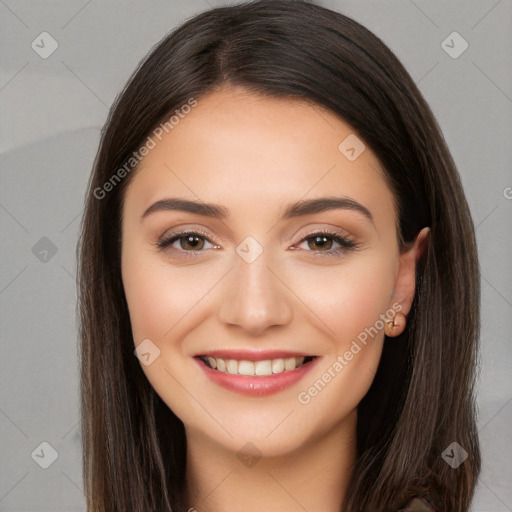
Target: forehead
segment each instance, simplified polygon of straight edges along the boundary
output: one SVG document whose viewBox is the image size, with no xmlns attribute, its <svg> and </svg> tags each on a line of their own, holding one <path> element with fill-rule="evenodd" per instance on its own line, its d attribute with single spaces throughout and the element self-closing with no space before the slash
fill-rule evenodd
<svg viewBox="0 0 512 512">
<path fill-rule="evenodd" d="M 365 203 L 373 209 L 393 209 L 393 196 L 385 182 L 379 161 L 348 124 L 331 112 L 317 105 L 294 99 L 265 96 L 239 88 L 225 88 L 203 96 L 160 140 L 153 136 L 156 144 L 142 160 L 127 191 L 127 202 L 136 202 L 142 207 L 169 194 L 229 205 L 229 210 L 247 210 L 248 206 L 277 207 L 293 200 L 306 199 L 327 195 L 344 195 Z"/>
</svg>

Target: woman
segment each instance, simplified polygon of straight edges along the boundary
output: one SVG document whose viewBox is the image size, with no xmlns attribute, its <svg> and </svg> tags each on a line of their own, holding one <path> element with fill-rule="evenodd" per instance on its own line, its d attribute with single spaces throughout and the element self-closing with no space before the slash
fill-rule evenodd
<svg viewBox="0 0 512 512">
<path fill-rule="evenodd" d="M 473 394 L 479 320 L 478 262 L 472 221 L 456 168 L 432 113 L 408 73 L 381 40 L 350 18 L 305 1 L 261 1 L 210 10 L 190 19 L 162 40 L 139 66 L 116 101 L 105 126 L 89 186 L 79 248 L 83 465 L 88 511 L 148 511 L 298 510 L 321 511 L 468 510 L 481 466 Z"/>
</svg>

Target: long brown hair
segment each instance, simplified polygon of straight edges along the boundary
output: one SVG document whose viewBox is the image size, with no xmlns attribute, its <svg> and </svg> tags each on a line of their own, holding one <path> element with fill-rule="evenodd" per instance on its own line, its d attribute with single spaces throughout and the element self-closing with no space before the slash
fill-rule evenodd
<svg viewBox="0 0 512 512">
<path fill-rule="evenodd" d="M 181 496 L 185 478 L 186 442 L 183 424 L 152 389 L 136 358 L 120 270 L 121 218 L 124 192 L 137 168 L 131 159 L 155 128 L 174 112 L 219 85 L 232 84 L 273 97 L 297 98 L 326 108 L 350 124 L 380 160 L 396 200 L 398 215 L 397 235 L 404 244 L 411 241 L 424 225 L 432 228 L 427 252 L 418 269 L 416 293 L 405 334 L 386 343 L 373 385 L 358 407 L 358 453 L 343 511 L 395 511 L 413 496 L 426 496 L 438 511 L 467 511 L 472 498 L 481 463 L 474 408 L 474 387 L 478 352 L 480 284 L 474 228 L 457 170 L 432 112 L 408 73 L 387 46 L 368 29 L 346 16 L 303 0 L 263 0 L 209 10 L 189 19 L 163 39 L 139 65 L 113 105 L 104 129 L 88 187 L 77 254 L 79 271 L 79 332 L 81 340 L 81 404 L 84 484 L 89 512 L 185 511 Z M 455 441 L 469 454 L 465 462 L 455 469 L 442 459 L 442 452 Z"/>
</svg>

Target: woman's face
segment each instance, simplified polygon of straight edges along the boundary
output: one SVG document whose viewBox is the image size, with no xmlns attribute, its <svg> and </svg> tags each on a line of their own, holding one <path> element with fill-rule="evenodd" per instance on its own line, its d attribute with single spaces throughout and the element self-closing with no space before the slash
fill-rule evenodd
<svg viewBox="0 0 512 512">
<path fill-rule="evenodd" d="M 147 153 L 126 191 L 122 225 L 122 273 L 135 343 L 144 373 L 158 394 L 183 422 L 188 436 L 201 436 L 236 452 L 250 441 L 262 455 L 282 455 L 330 433 L 353 430 L 357 405 L 370 387 L 379 363 L 384 337 L 382 319 L 400 309 L 407 314 L 414 289 L 414 249 L 401 255 L 397 244 L 396 217 L 392 193 L 384 181 L 382 169 L 374 154 L 357 139 L 350 126 L 322 108 L 290 99 L 271 99 L 240 89 L 224 89 L 206 95 L 160 140 L 153 135 L 156 146 Z M 315 208 L 315 201 L 329 196 L 340 203 Z M 190 202 L 191 208 L 180 209 L 177 199 Z M 205 207 L 205 203 L 218 205 L 218 210 Z"/>
</svg>

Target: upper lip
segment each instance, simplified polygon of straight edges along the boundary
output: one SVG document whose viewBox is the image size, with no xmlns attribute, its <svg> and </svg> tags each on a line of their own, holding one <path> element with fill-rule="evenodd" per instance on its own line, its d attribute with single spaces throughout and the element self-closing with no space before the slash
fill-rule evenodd
<svg viewBox="0 0 512 512">
<path fill-rule="evenodd" d="M 255 361 L 297 357 L 314 357 L 314 355 L 302 352 L 281 350 L 262 350 L 221 349 L 217 350 L 198 353 L 195 357 L 201 356 L 226 359 L 242 360 Z"/>
</svg>

